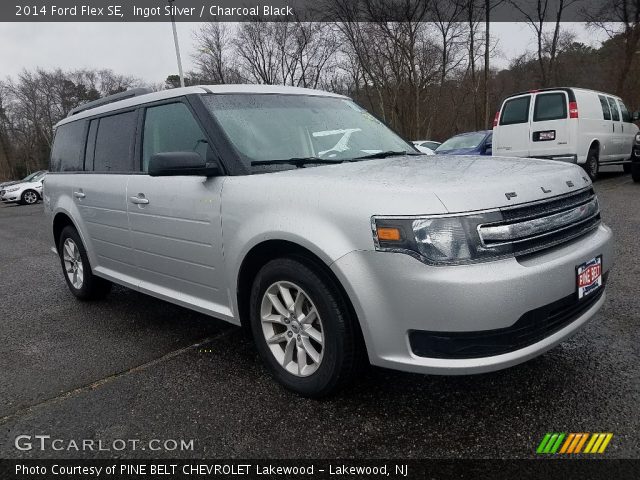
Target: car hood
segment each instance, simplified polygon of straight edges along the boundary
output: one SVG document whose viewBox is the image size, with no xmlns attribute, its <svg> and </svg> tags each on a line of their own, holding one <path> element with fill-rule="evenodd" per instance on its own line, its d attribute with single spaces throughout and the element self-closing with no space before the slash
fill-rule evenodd
<svg viewBox="0 0 640 480">
<path fill-rule="evenodd" d="M 592 184 L 585 173 L 579 166 L 556 161 L 510 157 L 436 155 L 432 156 L 403 156 L 357 162 L 297 169 L 258 176 L 276 178 L 293 188 L 302 189 L 307 196 L 316 197 L 316 191 L 335 198 L 366 203 L 379 215 L 416 215 L 432 213 L 454 213 L 502 207 L 539 200 L 582 189 Z M 440 209 L 435 209 L 434 196 Z"/>
<path fill-rule="evenodd" d="M 14 185 L 21 183 L 20 181 L 10 181 L 8 182 L 0 183 L 0 189 L 2 189 L 2 188 Z"/>
</svg>

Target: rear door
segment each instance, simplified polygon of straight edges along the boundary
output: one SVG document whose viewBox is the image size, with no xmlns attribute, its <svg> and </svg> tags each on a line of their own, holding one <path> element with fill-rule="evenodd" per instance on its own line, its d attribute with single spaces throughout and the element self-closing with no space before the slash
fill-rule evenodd
<svg viewBox="0 0 640 480">
<path fill-rule="evenodd" d="M 89 237 L 90 245 L 87 249 L 92 259 L 92 265 L 96 271 L 115 277 L 131 286 L 135 286 L 135 266 L 127 215 L 126 190 L 128 178 L 134 171 L 133 157 L 138 111 L 132 110 L 90 120 L 84 163 L 85 174 L 73 175 L 73 200 L 76 204 L 80 215 L 82 225 Z"/>
<path fill-rule="evenodd" d="M 614 127 L 611 112 L 611 108 L 607 99 L 604 95 L 597 95 L 601 106 L 603 117 L 602 128 L 598 128 L 598 138 L 601 144 L 600 151 L 600 161 L 606 161 L 612 159 L 615 155 L 616 143 L 614 139 Z"/>
<path fill-rule="evenodd" d="M 623 156 L 624 144 L 624 139 L 623 124 L 616 100 L 611 97 L 607 97 L 610 108 L 612 120 L 612 140 L 613 146 L 611 154 L 611 160 L 617 160 Z"/>
<path fill-rule="evenodd" d="M 534 101 L 530 140 L 530 156 L 538 156 L 545 157 L 569 154 L 570 139 L 568 107 L 568 97 L 565 91 L 553 91 L 534 94 Z"/>
<path fill-rule="evenodd" d="M 628 153 L 630 158 L 632 152 L 635 136 L 638 130 L 638 128 L 632 122 L 632 118 L 630 113 L 622 101 L 618 98 L 618 103 L 620 110 L 623 128 L 622 131 L 622 154 L 625 155 Z"/>
<path fill-rule="evenodd" d="M 142 162 L 142 174 L 131 177 L 127 190 L 129 220 L 140 280 L 140 290 L 162 297 L 168 297 L 206 312 L 231 317 L 227 287 L 224 282 L 221 219 L 221 194 L 224 177 L 184 176 L 152 177 L 147 174 L 149 160 L 155 153 L 172 152 L 198 152 L 204 159 L 216 161 L 206 136 L 186 100 L 172 99 L 171 102 L 145 107 L 139 158 Z"/>
<path fill-rule="evenodd" d="M 499 122 L 497 127 L 494 131 L 493 146 L 493 154 L 497 156 L 508 156 L 525 157 L 529 156 L 530 113 L 531 101 L 531 95 L 527 94 L 507 99 L 504 103 L 500 112 Z"/>
</svg>

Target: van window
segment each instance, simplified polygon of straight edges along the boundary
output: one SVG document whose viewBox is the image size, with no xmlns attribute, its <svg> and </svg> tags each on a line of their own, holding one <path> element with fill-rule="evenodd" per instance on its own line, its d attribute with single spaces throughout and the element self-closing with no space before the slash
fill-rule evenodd
<svg viewBox="0 0 640 480">
<path fill-rule="evenodd" d="M 561 92 L 555 93 L 537 94 L 534 107 L 534 121 L 542 121 L 559 119 L 563 119 L 567 117 L 567 107 L 565 94 Z"/>
<path fill-rule="evenodd" d="M 500 125 L 506 125 L 522 123 L 527 123 L 529 114 L 530 96 L 526 96 L 517 98 L 506 101 L 502 110 L 500 121 Z"/>
<path fill-rule="evenodd" d="M 95 151 L 93 165 L 93 170 L 100 172 L 129 172 L 134 170 L 133 163 L 133 157 L 131 153 L 135 134 L 137 116 L 135 111 L 100 118 L 98 128 L 95 144 Z"/>
<path fill-rule="evenodd" d="M 604 96 L 600 95 L 598 95 L 600 102 L 603 114 L 603 118 L 606 120 L 611 120 L 611 114 L 609 105 L 607 100 Z"/>
<path fill-rule="evenodd" d="M 195 152 L 200 154 L 204 163 L 207 157 L 209 147 L 205 135 L 188 108 L 184 103 L 172 103 L 155 107 L 151 107 L 146 110 L 143 141 L 143 171 L 147 172 L 150 157 L 155 154 L 165 152 Z"/>
<path fill-rule="evenodd" d="M 613 98 L 607 97 L 611 112 L 613 122 L 614 121 L 619 121 L 620 119 L 619 113 L 616 104 L 615 100 Z"/>
<path fill-rule="evenodd" d="M 618 102 L 620 109 L 622 120 L 624 122 L 630 123 L 632 121 L 631 116 L 628 110 L 624 104 L 621 100 L 618 100 Z"/>
<path fill-rule="evenodd" d="M 53 172 L 83 171 L 83 160 L 82 155 L 85 139 L 84 137 L 86 121 L 77 121 L 62 125 L 57 128 L 51 154 L 49 170 Z"/>
</svg>

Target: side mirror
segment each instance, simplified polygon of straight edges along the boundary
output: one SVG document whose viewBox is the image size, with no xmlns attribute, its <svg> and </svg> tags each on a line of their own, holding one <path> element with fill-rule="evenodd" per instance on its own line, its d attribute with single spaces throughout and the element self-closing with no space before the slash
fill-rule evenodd
<svg viewBox="0 0 640 480">
<path fill-rule="evenodd" d="M 640 120 L 640 111 L 634 111 L 632 114 L 632 121 L 635 122 L 639 120 Z"/>
<path fill-rule="evenodd" d="M 194 152 L 165 152 L 153 155 L 149 161 L 148 170 L 149 176 L 205 176 L 209 177 L 221 175 L 220 170 L 216 164 L 207 164 L 199 154 Z"/>
</svg>

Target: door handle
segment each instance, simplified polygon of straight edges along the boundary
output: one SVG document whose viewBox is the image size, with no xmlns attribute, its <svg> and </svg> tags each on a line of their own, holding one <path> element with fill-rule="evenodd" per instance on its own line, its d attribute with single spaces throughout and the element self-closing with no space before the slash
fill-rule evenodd
<svg viewBox="0 0 640 480">
<path fill-rule="evenodd" d="M 80 199 L 86 198 L 85 197 L 86 195 L 81 191 L 74 191 L 73 194 L 74 197 Z"/>
<path fill-rule="evenodd" d="M 139 194 L 138 196 L 133 196 L 129 197 L 130 201 L 134 204 L 143 205 L 149 204 L 149 200 L 145 198 L 143 194 Z"/>
</svg>

